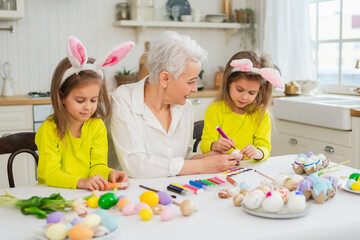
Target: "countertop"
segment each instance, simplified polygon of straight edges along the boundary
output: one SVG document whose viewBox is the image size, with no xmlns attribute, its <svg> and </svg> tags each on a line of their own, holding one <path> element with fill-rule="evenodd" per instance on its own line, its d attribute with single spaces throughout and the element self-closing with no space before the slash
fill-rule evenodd
<svg viewBox="0 0 360 240">
<path fill-rule="evenodd" d="M 51 104 L 51 102 L 50 98 L 38 98 L 34 99 L 26 95 L 14 95 L 16 96 L 12 96 L 6 97 L 0 96 L 0 106 L 13 105 L 30 105 L 47 104 Z"/>
</svg>

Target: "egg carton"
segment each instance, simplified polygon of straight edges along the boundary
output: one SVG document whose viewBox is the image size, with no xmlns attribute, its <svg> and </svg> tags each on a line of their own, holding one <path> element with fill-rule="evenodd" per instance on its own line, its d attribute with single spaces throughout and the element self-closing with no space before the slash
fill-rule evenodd
<svg viewBox="0 0 360 240">
<path fill-rule="evenodd" d="M 299 175 L 303 175 L 301 174 L 305 173 L 308 175 L 309 175 L 323 169 L 325 169 L 329 166 L 329 162 L 326 162 L 323 166 L 319 168 L 316 166 L 310 167 L 312 168 L 307 168 L 303 165 L 301 165 L 296 168 L 294 163 L 292 163 L 292 167 L 295 173 Z"/>
<path fill-rule="evenodd" d="M 316 202 L 316 203 L 321 204 L 333 197 L 335 196 L 335 194 L 339 189 L 340 188 L 333 185 L 333 187 L 334 191 L 333 191 L 329 188 L 326 196 L 324 192 L 323 192 L 318 196 L 315 195 L 312 189 L 306 189 L 304 192 L 304 196 L 305 194 L 306 201 L 310 200 L 311 196 Z"/>
</svg>

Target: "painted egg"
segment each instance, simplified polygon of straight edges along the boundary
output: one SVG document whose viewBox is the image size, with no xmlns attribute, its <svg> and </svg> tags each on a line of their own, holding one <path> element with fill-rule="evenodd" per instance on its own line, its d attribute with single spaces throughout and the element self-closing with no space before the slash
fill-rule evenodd
<svg viewBox="0 0 360 240">
<path fill-rule="evenodd" d="M 87 202 L 88 206 L 92 208 L 97 208 L 99 207 L 98 200 L 99 202 L 99 197 L 95 196 L 93 196 L 89 198 Z"/>
<path fill-rule="evenodd" d="M 288 211 L 294 213 L 303 212 L 306 208 L 306 201 L 304 196 L 302 195 L 296 195 L 296 194 L 291 197 L 290 199 L 290 196 L 287 205 Z"/>
<path fill-rule="evenodd" d="M 160 216 L 161 220 L 163 221 L 167 221 L 171 220 L 173 215 L 171 209 L 169 208 L 165 208 L 161 211 Z"/>
<path fill-rule="evenodd" d="M 299 153 L 297 157 L 299 157 L 297 158 L 301 157 L 305 159 L 308 157 L 306 155 L 301 153 L 300 155 Z"/>
<path fill-rule="evenodd" d="M 322 181 L 326 184 L 327 188 L 331 190 L 333 192 L 334 191 L 333 187 L 331 183 L 328 179 L 324 179 L 320 180 Z"/>
<path fill-rule="evenodd" d="M 118 198 L 114 193 L 110 193 L 110 192 L 102 195 L 99 199 L 98 203 L 100 207 L 104 209 L 108 209 L 117 204 L 118 200 Z"/>
<path fill-rule="evenodd" d="M 56 224 L 52 224 L 46 229 L 45 234 L 48 239 L 53 240 L 61 240 L 66 238 L 68 231 L 68 229 L 65 225 L 61 223 L 54 223 Z"/>
<path fill-rule="evenodd" d="M 153 215 L 153 213 L 151 209 L 143 208 L 145 209 L 142 209 L 139 213 L 140 216 L 142 220 L 147 221 L 151 219 Z"/>
<path fill-rule="evenodd" d="M 115 216 L 111 215 L 106 216 L 102 221 L 101 224 L 102 225 L 112 232 L 116 230 L 118 226 L 118 220 Z"/>
<path fill-rule="evenodd" d="M 245 196 L 249 193 L 249 190 L 245 189 L 242 189 L 242 191 L 241 189 L 239 193 Z"/>
<path fill-rule="evenodd" d="M 111 230 L 109 230 L 105 227 L 101 225 L 100 225 L 93 229 L 94 231 L 94 236 L 95 238 L 102 237 L 111 232 L 109 231 Z"/>
<path fill-rule="evenodd" d="M 239 155 L 239 158 L 235 159 L 238 161 L 242 160 L 243 156 L 243 153 L 242 155 L 241 150 L 237 149 L 235 149 L 230 153 Z"/>
<path fill-rule="evenodd" d="M 289 190 L 290 191 L 292 191 L 296 189 L 297 187 L 297 183 L 290 177 L 288 178 L 286 178 L 283 183 L 283 186 Z"/>
<path fill-rule="evenodd" d="M 70 227 L 71 229 L 73 225 L 69 222 L 64 222 L 63 225 L 66 226 L 66 227 L 69 231 Z"/>
<path fill-rule="evenodd" d="M 315 162 L 314 163 L 317 168 L 318 169 L 322 168 L 322 163 L 320 159 L 317 155 L 313 155 L 312 157 L 311 155 L 311 159 Z"/>
<path fill-rule="evenodd" d="M 351 185 L 355 182 L 357 182 L 353 179 L 349 179 L 346 184 L 346 187 L 349 189 L 351 189 Z"/>
<path fill-rule="evenodd" d="M 68 232 L 68 236 L 70 240 L 81 239 L 88 239 L 92 238 L 94 234 L 93 232 L 87 225 L 83 224 L 79 223 L 81 224 L 77 224 L 71 228 Z"/>
<path fill-rule="evenodd" d="M 286 178 L 290 177 L 286 174 L 280 173 L 282 174 L 278 174 L 275 179 L 275 184 L 278 186 L 283 186 L 283 182 Z"/>
<path fill-rule="evenodd" d="M 360 173 L 354 173 L 350 175 L 349 179 L 355 179 L 353 180 L 358 181 L 359 177 L 360 177 Z"/>
<path fill-rule="evenodd" d="M 84 218 L 82 223 L 87 225 L 88 227 L 92 228 L 97 226 L 101 224 L 102 219 L 99 215 L 95 214 L 90 214 L 85 217 Z"/>
<path fill-rule="evenodd" d="M 240 190 L 245 189 L 249 190 L 250 188 L 249 184 L 247 183 L 249 182 L 244 181 L 242 182 L 241 182 L 239 186 Z"/>
<path fill-rule="evenodd" d="M 151 207 L 152 207 L 159 203 L 159 197 L 156 192 L 151 191 L 147 191 L 143 193 L 140 196 L 140 202 L 146 203 L 147 204 Z"/>
<path fill-rule="evenodd" d="M 183 216 L 189 216 L 195 211 L 195 207 L 194 203 L 190 200 L 185 200 L 181 203 L 180 207 L 181 213 L 182 211 Z"/>
<path fill-rule="evenodd" d="M 308 170 L 309 170 L 315 166 L 315 164 L 312 158 L 308 158 L 305 160 L 304 167 Z"/>
<path fill-rule="evenodd" d="M 317 155 L 320 160 L 321 161 L 323 166 L 324 166 L 327 161 L 327 157 L 326 159 L 325 155 L 321 154 L 319 154 Z"/>
<path fill-rule="evenodd" d="M 311 189 L 313 188 L 314 180 L 311 178 L 307 176 L 308 177 L 304 177 L 304 179 L 300 182 L 298 190 L 303 193 L 304 193 L 306 189 Z"/>
<path fill-rule="evenodd" d="M 65 214 L 64 213 L 59 211 L 54 211 L 56 212 L 53 212 L 48 215 L 46 220 L 47 224 L 51 224 L 60 222 L 64 217 Z"/>
<path fill-rule="evenodd" d="M 72 225 L 75 225 L 79 223 L 83 220 L 83 217 L 76 217 L 78 218 L 74 218 L 71 222 Z"/>
<path fill-rule="evenodd" d="M 134 214 L 135 212 L 135 205 L 132 203 L 128 203 L 124 205 L 122 209 L 122 212 L 124 216 L 129 216 Z"/>
<path fill-rule="evenodd" d="M 313 173 L 308 176 L 311 178 L 315 181 L 317 181 L 319 177 L 317 173 L 317 172 Z"/>
<path fill-rule="evenodd" d="M 295 160 L 294 163 L 295 168 L 299 168 L 297 167 L 304 165 L 305 161 L 307 157 L 303 154 L 299 154 Z"/>
<path fill-rule="evenodd" d="M 106 210 L 102 209 L 97 209 L 97 210 L 93 212 L 93 214 L 97 214 L 98 215 L 102 218 L 106 217 L 108 214 L 108 213 Z"/>
<path fill-rule="evenodd" d="M 273 196 L 268 197 L 262 202 L 262 206 L 265 211 L 270 212 L 279 212 L 282 208 L 284 206 L 284 202 L 282 198 L 276 195 L 271 195 Z"/>
<path fill-rule="evenodd" d="M 153 207 L 151 209 L 155 215 L 159 215 L 161 212 L 165 207 L 165 206 L 161 204 L 158 204 Z"/>
<path fill-rule="evenodd" d="M 240 194 L 236 194 L 233 198 L 233 202 L 235 206 L 241 206 L 242 200 L 243 202 L 244 195 L 243 195 L 239 193 Z"/>
<path fill-rule="evenodd" d="M 122 211 L 123 208 L 126 204 L 130 203 L 130 200 L 126 198 L 122 198 L 118 201 L 117 205 L 119 210 Z"/>
<path fill-rule="evenodd" d="M 157 194 L 159 198 L 159 203 L 163 205 L 167 205 L 172 203 L 172 197 L 166 192 L 159 191 L 158 193 L 157 191 Z"/>
<path fill-rule="evenodd" d="M 327 194 L 328 188 L 325 182 L 323 181 L 318 181 L 314 183 L 313 188 L 313 194 L 314 192 L 315 196 L 318 196 L 322 193 L 320 192 L 324 192 L 325 196 L 327 196 Z"/>
<path fill-rule="evenodd" d="M 330 175 L 329 175 L 325 177 L 329 182 L 330 180 L 331 185 L 336 188 L 338 188 L 339 183 L 338 182 L 338 178 L 334 176 Z"/>
<path fill-rule="evenodd" d="M 144 203 L 140 203 L 136 205 L 135 210 L 138 214 L 142 209 L 147 208 L 147 209 L 151 209 L 151 208 L 148 204 Z"/>
<path fill-rule="evenodd" d="M 281 196 L 280 192 L 276 191 L 271 191 L 267 193 L 266 198 L 270 197 L 271 196 L 279 197 L 282 198 L 282 194 Z"/>
<path fill-rule="evenodd" d="M 294 180 L 296 184 L 298 184 L 302 181 L 304 177 L 300 175 L 294 174 L 290 176 L 292 180 L 293 179 Z"/>
<path fill-rule="evenodd" d="M 250 209 L 256 209 L 260 207 L 262 203 L 265 198 L 265 195 L 263 191 L 256 189 L 255 189 L 250 192 L 244 197 L 243 202 L 245 206 L 246 207 Z"/>
<path fill-rule="evenodd" d="M 126 195 L 119 195 L 118 197 L 118 201 L 119 200 L 123 198 L 127 198 Z"/>
<path fill-rule="evenodd" d="M 284 202 L 287 202 L 288 196 L 290 192 L 289 191 L 289 190 L 283 187 L 281 187 L 275 190 L 278 191 L 281 195 L 282 198 Z"/>
<path fill-rule="evenodd" d="M 311 151 L 310 151 L 306 153 L 306 157 L 309 158 L 314 155 Z"/>
<path fill-rule="evenodd" d="M 354 182 L 351 186 L 351 189 L 355 191 L 360 191 L 360 181 L 358 181 Z"/>
<path fill-rule="evenodd" d="M 298 191 L 293 191 L 291 192 L 290 192 L 288 197 L 288 201 L 290 201 L 291 198 L 295 197 L 299 197 L 304 198 L 304 201 L 305 199 L 306 201 L 305 196 L 302 192 Z"/>
</svg>

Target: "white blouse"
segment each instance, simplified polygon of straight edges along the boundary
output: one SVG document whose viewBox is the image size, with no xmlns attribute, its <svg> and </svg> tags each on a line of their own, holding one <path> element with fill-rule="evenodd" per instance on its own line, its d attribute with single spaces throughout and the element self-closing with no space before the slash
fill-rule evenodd
<svg viewBox="0 0 360 240">
<path fill-rule="evenodd" d="M 193 132 L 193 117 L 192 104 L 188 99 L 184 105 L 171 105 L 171 124 L 168 133 L 164 130 L 162 126 L 155 116 L 147 106 L 144 101 L 144 89 L 145 79 L 136 83 L 119 86 L 112 96 L 111 104 L 112 106 L 112 114 L 109 132 L 111 136 L 114 148 L 122 170 L 126 172 L 130 177 L 139 178 L 149 178 L 169 176 L 174 176 L 179 174 L 184 164 L 184 159 L 189 159 L 192 151 L 191 143 Z"/>
</svg>

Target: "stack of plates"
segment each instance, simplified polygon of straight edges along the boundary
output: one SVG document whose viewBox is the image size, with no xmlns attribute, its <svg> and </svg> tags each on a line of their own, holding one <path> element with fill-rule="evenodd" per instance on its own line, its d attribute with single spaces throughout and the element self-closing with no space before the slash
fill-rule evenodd
<svg viewBox="0 0 360 240">
<path fill-rule="evenodd" d="M 210 14 L 205 16 L 206 21 L 211 22 L 215 22 L 219 23 L 224 22 L 226 18 L 226 14 Z"/>
</svg>

